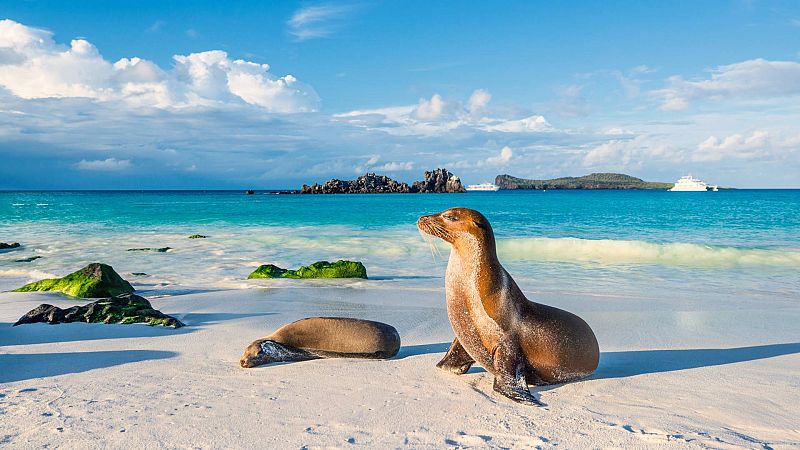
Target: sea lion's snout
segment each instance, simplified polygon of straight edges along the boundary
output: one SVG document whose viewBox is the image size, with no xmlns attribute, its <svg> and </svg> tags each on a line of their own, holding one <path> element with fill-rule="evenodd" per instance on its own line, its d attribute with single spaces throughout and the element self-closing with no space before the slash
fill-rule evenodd
<svg viewBox="0 0 800 450">
<path fill-rule="evenodd" d="M 250 368 L 266 364 L 270 362 L 270 355 L 264 351 L 261 341 L 256 341 L 248 346 L 240 359 L 240 366 L 244 368 Z"/>
</svg>

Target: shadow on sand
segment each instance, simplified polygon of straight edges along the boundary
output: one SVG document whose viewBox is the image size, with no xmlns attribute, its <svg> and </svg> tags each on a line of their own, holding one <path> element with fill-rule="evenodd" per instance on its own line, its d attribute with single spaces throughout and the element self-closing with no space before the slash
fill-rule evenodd
<svg viewBox="0 0 800 450">
<path fill-rule="evenodd" d="M 0 365 L 3 369 L 0 373 L 0 383 L 19 381 L 37 378 L 84 372 L 95 369 L 148 360 L 157 360 L 175 357 L 178 353 L 167 351 L 139 350 L 120 350 L 116 351 L 74 352 L 31 354 L 0 354 Z"/>
<path fill-rule="evenodd" d="M 645 350 L 637 351 L 602 352 L 598 369 L 589 379 L 624 378 L 643 374 L 669 372 L 737 363 L 800 353 L 800 343 L 784 343 L 755 346 L 720 349 Z M 441 343 L 403 346 L 393 359 L 402 359 L 413 356 L 436 353 L 445 353 L 450 346 L 449 342 Z"/>
<path fill-rule="evenodd" d="M 645 374 L 668 372 L 690 369 L 723 365 L 770 358 L 780 356 L 800 353 L 800 343 L 784 343 L 755 346 L 720 349 L 649 350 L 637 351 L 603 352 L 600 359 L 600 365 L 590 379 L 622 378 Z"/>
</svg>

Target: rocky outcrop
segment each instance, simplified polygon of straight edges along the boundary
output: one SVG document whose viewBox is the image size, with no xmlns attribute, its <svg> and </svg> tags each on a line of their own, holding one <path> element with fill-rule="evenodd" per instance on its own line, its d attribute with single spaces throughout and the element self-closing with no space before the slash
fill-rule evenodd
<svg viewBox="0 0 800 450">
<path fill-rule="evenodd" d="M 613 173 L 594 173 L 579 177 L 566 177 L 542 180 L 524 179 L 506 175 L 498 175 L 494 183 L 502 189 L 535 189 L 539 190 L 546 189 L 583 189 L 587 190 L 608 189 L 622 190 L 631 189 L 648 189 L 665 190 L 672 187 L 674 183 L 648 182 L 629 175 Z"/>
<path fill-rule="evenodd" d="M 321 185 L 317 184 L 310 186 L 304 184 L 301 190 L 301 194 L 327 194 L 344 193 L 348 194 L 363 193 L 406 193 L 410 192 L 410 188 L 408 184 L 403 182 L 398 182 L 386 176 L 378 175 L 372 173 L 368 173 L 353 180 L 345 180 L 333 179 Z"/>
<path fill-rule="evenodd" d="M 161 248 L 131 248 L 126 250 L 129 251 L 134 251 L 153 252 L 159 252 L 163 253 L 173 249 L 170 247 L 163 247 Z"/>
<path fill-rule="evenodd" d="M 20 244 L 15 242 L 16 243 L 10 243 L 0 242 L 0 250 L 2 250 L 18 248 L 20 247 Z"/>
<path fill-rule="evenodd" d="M 30 283 L 13 291 L 16 292 L 52 291 L 65 293 L 72 296 L 86 298 L 94 298 L 111 297 L 117 295 L 134 292 L 134 288 L 108 265 L 99 263 L 93 263 L 80 270 L 72 273 L 62 278 L 48 279 Z"/>
<path fill-rule="evenodd" d="M 360 278 L 367 279 L 367 273 L 364 266 L 361 262 L 340 260 L 333 263 L 322 261 L 317 262 L 308 266 L 301 266 L 298 270 L 285 269 L 269 264 L 260 266 L 248 276 L 248 279 L 265 278 L 290 278 L 294 279 L 315 278 Z"/>
<path fill-rule="evenodd" d="M 82 306 L 74 306 L 66 309 L 62 309 L 48 304 L 43 304 L 30 311 L 17 321 L 13 326 L 36 323 L 44 323 L 53 324 L 77 322 L 93 323 L 116 324 L 146 323 L 152 326 L 156 325 L 177 328 L 184 326 L 180 321 L 153 308 L 147 299 L 134 294 L 123 294 L 109 298 L 105 298 Z"/>
<path fill-rule="evenodd" d="M 208 236 L 199 234 L 194 234 L 188 237 L 190 239 L 201 239 L 208 238 Z"/>
<path fill-rule="evenodd" d="M 300 194 L 339 194 L 343 193 L 350 194 L 373 193 L 433 193 L 466 192 L 460 179 L 445 169 L 440 168 L 433 171 L 425 171 L 424 180 L 415 182 L 410 186 L 404 182 L 399 182 L 386 176 L 368 173 L 353 180 L 345 180 L 333 179 L 323 184 L 303 185 Z"/>
<path fill-rule="evenodd" d="M 438 168 L 433 171 L 426 171 L 424 174 L 424 180 L 420 181 L 414 182 L 412 188 L 412 192 L 431 193 L 443 193 L 466 192 L 459 178 L 451 173 L 446 169 L 442 168 Z"/>
</svg>

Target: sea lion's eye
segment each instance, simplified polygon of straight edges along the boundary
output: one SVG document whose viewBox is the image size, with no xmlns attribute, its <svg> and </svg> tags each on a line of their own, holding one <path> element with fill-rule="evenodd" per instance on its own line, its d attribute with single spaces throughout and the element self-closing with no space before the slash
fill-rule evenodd
<svg viewBox="0 0 800 450">
<path fill-rule="evenodd" d="M 442 218 L 449 221 L 455 221 L 457 220 L 454 216 L 450 215 L 443 215 Z"/>
</svg>

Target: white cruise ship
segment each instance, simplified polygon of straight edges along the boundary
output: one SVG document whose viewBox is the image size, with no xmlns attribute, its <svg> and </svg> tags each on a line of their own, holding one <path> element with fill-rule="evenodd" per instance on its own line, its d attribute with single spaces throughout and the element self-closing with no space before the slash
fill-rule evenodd
<svg viewBox="0 0 800 450">
<path fill-rule="evenodd" d="M 705 182 L 690 175 L 688 175 L 680 178 L 669 191 L 684 192 L 704 192 L 708 190 L 709 186 Z"/>
<path fill-rule="evenodd" d="M 498 191 L 500 187 L 494 184 L 486 182 L 486 183 L 468 185 L 466 188 L 467 191 Z"/>
</svg>

